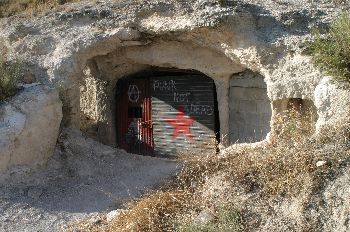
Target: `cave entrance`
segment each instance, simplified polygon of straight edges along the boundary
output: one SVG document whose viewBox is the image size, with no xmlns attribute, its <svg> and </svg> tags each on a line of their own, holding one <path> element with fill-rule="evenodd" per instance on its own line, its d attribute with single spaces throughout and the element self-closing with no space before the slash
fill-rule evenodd
<svg viewBox="0 0 350 232">
<path fill-rule="evenodd" d="M 139 154 L 170 157 L 189 152 L 195 154 L 212 152 L 216 152 L 219 135 L 219 125 L 215 83 L 212 79 L 200 73 L 192 72 L 154 72 L 134 75 L 126 78 L 120 79 L 117 84 L 116 118 L 117 120 L 117 145 L 129 152 Z"/>
</svg>

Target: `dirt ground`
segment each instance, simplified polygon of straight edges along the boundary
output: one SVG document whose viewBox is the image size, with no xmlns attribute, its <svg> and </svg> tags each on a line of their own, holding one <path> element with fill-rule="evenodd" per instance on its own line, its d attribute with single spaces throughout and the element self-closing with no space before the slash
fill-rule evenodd
<svg viewBox="0 0 350 232">
<path fill-rule="evenodd" d="M 180 164 L 173 160 L 142 156 L 129 154 L 123 151 L 106 146 L 83 136 L 79 131 L 68 130 L 62 135 L 55 154 L 46 168 L 35 172 L 19 167 L 13 170 L 0 180 L 0 231 L 59 231 L 80 220 L 85 219 L 93 221 L 99 215 L 121 207 L 124 202 L 141 195 L 150 188 L 167 180 L 182 168 Z"/>
</svg>

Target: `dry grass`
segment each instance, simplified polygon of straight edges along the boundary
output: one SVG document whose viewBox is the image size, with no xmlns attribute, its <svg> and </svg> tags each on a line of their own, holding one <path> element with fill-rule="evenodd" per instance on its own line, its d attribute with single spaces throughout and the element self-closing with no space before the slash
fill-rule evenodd
<svg viewBox="0 0 350 232">
<path fill-rule="evenodd" d="M 240 212 L 234 205 L 227 204 L 218 208 L 218 209 L 215 213 L 216 217 L 207 223 L 189 222 L 182 222 L 176 229 L 176 231 L 181 232 L 229 232 L 227 231 L 234 232 L 244 232 L 244 226 L 242 222 L 243 220 L 242 216 Z"/>
<path fill-rule="evenodd" d="M 226 215 L 234 215 L 227 221 L 220 219 L 220 208 L 213 209 L 216 213 L 214 221 L 204 226 L 193 224 L 193 218 L 203 209 L 218 206 L 209 205 L 210 199 L 205 199 L 206 195 L 202 194 L 208 180 L 216 175 L 224 175 L 226 181 L 248 193 L 256 193 L 259 197 L 259 202 L 267 202 L 271 199 L 296 196 L 306 188 L 312 192 L 319 192 L 331 180 L 340 174 L 343 167 L 350 164 L 350 143 L 350 122 L 345 123 L 336 127 L 326 129 L 325 133 L 321 132 L 319 136 L 309 136 L 313 129 L 303 122 L 298 121 L 298 117 L 293 116 L 287 124 L 287 118 L 284 113 L 282 120 L 285 124 L 279 128 L 284 133 L 279 133 L 275 142 L 264 147 L 235 149 L 224 155 L 213 155 L 203 156 L 189 155 L 183 158 L 186 164 L 183 170 L 169 188 L 146 196 L 128 205 L 124 214 L 111 223 L 102 223 L 97 226 L 79 226 L 84 231 L 184 231 L 188 232 L 203 231 L 244 231 L 250 217 L 240 217 L 239 209 L 231 208 Z M 325 161 L 322 166 L 317 167 L 317 161 Z M 221 205 L 230 204 L 230 199 L 226 199 Z"/>
<path fill-rule="evenodd" d="M 21 13 L 29 13 L 31 14 L 46 11 L 53 8 L 66 3 L 80 1 L 82 0 L 0 0 L 0 18 L 12 16 Z"/>
<path fill-rule="evenodd" d="M 175 231 L 175 223 L 177 215 L 185 213 L 186 210 L 191 207 L 193 196 L 189 191 L 173 190 L 171 191 L 161 191 L 145 196 L 141 199 L 130 203 L 126 206 L 128 210 L 120 215 L 118 219 L 108 224 L 102 223 L 98 225 L 94 225 L 84 222 L 78 226 L 84 231 L 94 232 L 101 231 L 109 232 L 116 231 L 155 231 Z"/>
<path fill-rule="evenodd" d="M 183 209 L 187 208 L 191 202 L 192 198 L 191 194 L 186 191 L 166 191 L 164 192 L 158 192 L 151 195 L 133 204 L 128 212 L 120 217 L 120 218 L 111 224 L 109 231 L 116 231 L 114 230 L 123 231 L 174 231 L 174 221 L 177 213 L 183 213 Z"/>
<path fill-rule="evenodd" d="M 277 195 L 295 195 L 302 191 L 306 181 L 311 181 L 308 186 L 320 186 L 324 180 L 334 177 L 337 173 L 341 171 L 341 166 L 349 160 L 350 123 L 345 123 L 336 127 L 324 129 L 324 133 L 321 132 L 319 136 L 311 136 L 314 128 L 304 119 L 292 112 L 289 117 L 283 116 L 281 128 L 281 133 L 277 135 L 273 143 L 265 147 L 255 148 L 247 148 L 237 152 L 233 152 L 223 159 L 210 161 L 212 164 L 210 169 L 214 168 L 213 172 L 223 171 L 227 174 L 227 178 L 233 183 L 245 187 L 248 191 L 253 190 L 259 190 L 263 196 L 269 197 L 273 197 Z M 317 168 L 316 163 L 319 161 L 325 161 L 326 165 L 321 168 Z M 305 178 L 308 175 L 311 179 Z M 218 161 L 220 165 L 215 164 Z"/>
</svg>

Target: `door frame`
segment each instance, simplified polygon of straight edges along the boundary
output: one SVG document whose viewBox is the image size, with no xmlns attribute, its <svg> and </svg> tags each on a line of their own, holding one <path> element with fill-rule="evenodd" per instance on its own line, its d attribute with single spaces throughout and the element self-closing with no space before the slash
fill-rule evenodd
<svg viewBox="0 0 350 232">
<path fill-rule="evenodd" d="M 150 90 L 150 83 L 149 78 L 143 77 L 132 77 L 120 79 L 118 82 L 116 89 L 116 112 L 117 146 L 125 150 L 130 153 L 145 155 L 153 155 L 154 147 L 152 125 L 152 108 Z M 141 112 L 142 116 L 140 118 L 139 116 Z M 131 116 L 136 115 L 136 118 Z M 141 111 L 137 109 L 140 107 Z"/>
</svg>

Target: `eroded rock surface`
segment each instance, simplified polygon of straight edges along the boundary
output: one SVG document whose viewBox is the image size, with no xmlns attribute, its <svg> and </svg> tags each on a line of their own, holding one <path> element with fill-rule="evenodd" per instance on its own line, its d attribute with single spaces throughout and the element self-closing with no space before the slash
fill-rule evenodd
<svg viewBox="0 0 350 232">
<path fill-rule="evenodd" d="M 202 72 L 215 80 L 220 120 L 220 132 L 223 138 L 229 137 L 229 82 L 234 74 L 249 69 L 262 75 L 266 83 L 268 96 L 271 103 L 282 99 L 299 98 L 317 103 L 320 122 L 316 123 L 317 128 L 333 123 L 350 116 L 346 101 L 339 102 L 335 95 L 341 87 L 339 83 L 328 89 L 327 98 L 323 97 L 314 89 L 324 89 L 324 74 L 315 68 L 307 51 L 305 42 L 311 38 L 311 28 L 320 28 L 322 32 L 329 27 L 329 22 L 344 9 L 349 9 L 349 2 L 334 4 L 330 1 L 309 1 L 305 0 L 287 1 L 238 0 L 234 1 L 199 0 L 195 1 L 137 1 L 126 0 L 122 1 L 86 1 L 69 4 L 60 9 L 30 18 L 21 15 L 0 20 L 0 40 L 7 59 L 22 59 L 30 64 L 35 77 L 44 81 L 66 81 L 70 87 L 70 95 L 73 113 L 72 123 L 79 127 L 79 82 L 93 75 L 97 79 L 96 84 L 103 94 L 96 97 L 96 113 L 86 107 L 85 111 L 96 116 L 101 139 L 105 143 L 115 146 L 115 129 L 109 129 L 114 122 L 113 114 L 106 109 L 113 109 L 113 90 L 118 79 L 151 67 L 193 69 Z M 329 109 L 343 109 L 324 113 L 324 107 L 329 103 Z M 271 125 L 275 119 L 273 115 Z"/>
<path fill-rule="evenodd" d="M 60 231 L 82 219 L 95 224 L 103 214 L 122 207 L 124 202 L 139 196 L 156 185 L 161 184 L 180 170 L 182 165 L 172 160 L 129 154 L 123 151 L 106 146 L 84 136 L 77 130 L 68 129 L 60 136 L 59 144 L 53 157 L 48 161 L 47 168 L 39 170 L 23 170 L 25 177 L 16 173 L 9 177 L 7 182 L 0 184 L 0 231 Z"/>
<path fill-rule="evenodd" d="M 21 59 L 28 65 L 34 78 L 48 85 L 62 80 L 69 88 L 68 94 L 71 101 L 73 126 L 79 127 L 79 113 L 81 109 L 100 125 L 100 140 L 113 145 L 115 129 L 111 127 L 115 121 L 112 114 L 115 86 L 118 79 L 154 67 L 163 68 L 194 69 L 214 79 L 216 86 L 221 136 L 227 138 L 230 131 L 229 101 L 230 81 L 235 74 L 250 70 L 263 76 L 269 101 L 287 101 L 291 98 L 299 98 L 314 102 L 318 116 L 316 124 L 317 128 L 340 121 L 350 117 L 349 92 L 339 83 L 331 83 L 328 78 L 313 65 L 305 44 L 311 37 L 311 28 L 316 27 L 323 31 L 329 26 L 329 22 L 344 9 L 349 9 L 349 2 L 335 6 L 333 1 L 244 0 L 226 1 L 204 0 L 187 1 L 169 0 L 125 0 L 121 1 L 83 1 L 66 5 L 62 9 L 31 17 L 17 16 L 0 20 L 0 51 L 9 60 Z M 0 211 L 1 230 L 9 231 L 57 229 L 76 219 L 94 216 L 96 212 L 114 208 L 116 202 L 141 193 L 140 188 L 151 185 L 174 173 L 177 167 L 169 161 L 129 155 L 85 138 L 76 132 L 66 134 L 59 147 L 65 150 L 53 157 L 53 172 L 47 170 L 36 177 L 31 185 L 1 186 Z M 0 171 L 19 165 L 43 165 L 52 153 L 56 141 L 61 113 L 57 94 L 47 87 L 39 86 L 25 90 L 7 104 L 1 105 L 0 124 Z M 305 219 L 301 199 L 273 202 L 267 206 L 273 209 L 270 215 L 260 215 L 261 211 L 252 216 L 257 222 L 252 227 L 267 231 L 273 229 L 286 231 L 291 228 L 301 229 Z M 344 231 L 348 230 L 348 212 L 346 207 L 337 207 L 345 202 L 349 194 L 347 188 L 349 176 L 345 175 L 326 188 L 324 203 L 330 205 L 327 217 L 329 228 Z M 252 207 L 259 198 L 255 195 L 241 194 L 237 201 L 246 202 L 247 207 Z M 79 84 L 83 81 L 97 85 L 83 90 L 81 98 Z M 233 189 L 223 181 L 213 180 L 221 188 Z M 277 112 L 273 108 L 271 126 Z M 31 173 L 27 169 L 18 167 L 20 171 Z"/>
<path fill-rule="evenodd" d="M 22 166 L 35 167 L 44 165 L 52 154 L 55 148 L 59 132 L 59 129 L 62 116 L 62 105 L 56 90 L 43 85 L 37 85 L 20 91 L 20 93 L 8 102 L 0 104 L 0 172 L 8 171 L 16 166 Z"/>
</svg>

